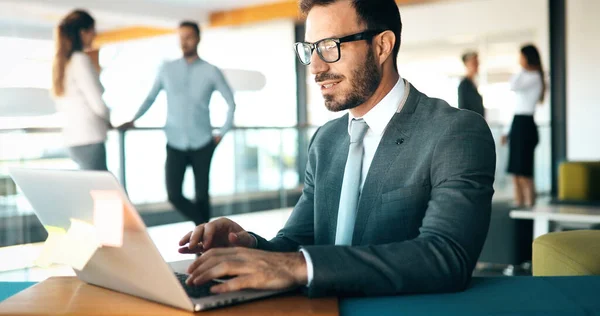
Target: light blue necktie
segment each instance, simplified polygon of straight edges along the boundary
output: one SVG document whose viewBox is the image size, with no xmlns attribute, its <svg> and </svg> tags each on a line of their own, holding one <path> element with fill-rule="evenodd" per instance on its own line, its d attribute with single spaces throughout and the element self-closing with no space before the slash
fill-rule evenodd
<svg viewBox="0 0 600 316">
<path fill-rule="evenodd" d="M 348 156 L 345 168 L 340 198 L 337 223 L 335 245 L 351 245 L 356 218 L 357 209 L 360 192 L 360 186 L 362 170 L 362 164 L 364 153 L 363 139 L 369 127 L 363 119 L 354 119 L 351 121 L 350 134 L 350 143 Z"/>
</svg>

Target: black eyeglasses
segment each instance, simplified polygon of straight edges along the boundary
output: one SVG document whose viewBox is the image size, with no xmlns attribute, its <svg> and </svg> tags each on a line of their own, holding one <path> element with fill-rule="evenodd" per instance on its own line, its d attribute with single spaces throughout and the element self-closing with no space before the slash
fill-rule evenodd
<svg viewBox="0 0 600 316">
<path fill-rule="evenodd" d="M 316 49 L 319 57 L 326 63 L 334 63 L 340 60 L 341 56 L 340 44 L 346 42 L 350 42 L 364 40 L 369 40 L 381 33 L 385 30 L 368 30 L 363 32 L 339 38 L 328 38 L 320 40 L 314 43 L 302 42 L 295 43 L 295 50 L 300 61 L 305 65 L 310 65 L 312 53 Z"/>
</svg>

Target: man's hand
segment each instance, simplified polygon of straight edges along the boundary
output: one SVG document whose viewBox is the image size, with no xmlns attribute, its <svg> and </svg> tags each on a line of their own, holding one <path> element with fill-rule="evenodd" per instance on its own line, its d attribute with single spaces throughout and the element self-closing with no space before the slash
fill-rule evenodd
<svg viewBox="0 0 600 316">
<path fill-rule="evenodd" d="M 127 122 L 117 127 L 118 130 L 124 130 L 131 129 L 135 127 L 134 122 L 135 121 L 129 121 L 131 122 Z"/>
<path fill-rule="evenodd" d="M 212 248 L 235 247 L 256 248 L 256 239 L 252 236 L 236 223 L 226 218 L 222 218 L 208 223 L 199 225 L 192 231 L 186 234 L 179 242 L 179 246 L 183 246 L 179 250 L 180 253 L 201 253 Z"/>
<path fill-rule="evenodd" d="M 246 289 L 277 290 L 286 289 L 307 284 L 308 280 L 306 263 L 302 252 L 282 253 L 268 252 L 254 249 L 240 248 L 231 248 L 212 249 L 204 253 L 191 264 L 187 271 L 190 275 L 186 282 L 189 285 L 199 285 L 214 279 L 229 276 L 236 276 L 233 279 L 212 287 L 210 292 L 217 293 L 222 293 Z"/>
<path fill-rule="evenodd" d="M 218 135 L 217 135 L 213 137 L 215 144 L 216 145 L 217 145 L 221 142 L 222 138 L 222 136 Z"/>
</svg>

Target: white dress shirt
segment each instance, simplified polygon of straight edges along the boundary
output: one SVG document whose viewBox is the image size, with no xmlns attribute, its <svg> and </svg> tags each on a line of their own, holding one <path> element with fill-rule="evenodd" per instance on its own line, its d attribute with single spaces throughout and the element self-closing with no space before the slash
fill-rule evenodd
<svg viewBox="0 0 600 316">
<path fill-rule="evenodd" d="M 390 92 L 376 105 L 367 113 L 362 117 L 369 127 L 363 140 L 364 152 L 362 167 L 362 172 L 360 186 L 361 191 L 378 147 L 388 124 L 396 113 L 401 110 L 402 102 L 405 92 L 404 80 L 400 78 Z M 302 248 L 299 250 L 303 253 L 307 266 L 308 286 L 310 286 L 314 277 L 314 268 L 309 253 Z M 348 131 L 350 135 L 350 130 L 352 119 L 360 119 L 353 117 L 351 113 L 349 115 Z"/>
<path fill-rule="evenodd" d="M 105 142 L 107 135 L 109 120 L 109 111 L 102 99 L 103 88 L 99 80 L 99 75 L 89 57 L 84 52 L 74 52 L 65 68 L 64 87 L 64 94 L 55 99 L 57 110 L 62 115 L 63 123 L 62 133 L 64 138 L 65 145 L 71 147 Z"/>
<path fill-rule="evenodd" d="M 539 102 L 543 87 L 542 77 L 538 71 L 523 70 L 511 78 L 510 85 L 510 89 L 515 92 L 516 96 L 515 115 L 533 115 L 535 112 L 536 106 Z"/>
<path fill-rule="evenodd" d="M 543 79 L 538 71 L 523 70 L 513 76 L 510 81 L 510 89 L 515 92 L 515 106 L 514 115 L 529 115 L 533 116 L 535 114 L 536 106 L 538 103 L 543 90 Z M 504 128 L 504 135 L 508 135 L 510 132 L 511 126 L 509 125 Z"/>
</svg>

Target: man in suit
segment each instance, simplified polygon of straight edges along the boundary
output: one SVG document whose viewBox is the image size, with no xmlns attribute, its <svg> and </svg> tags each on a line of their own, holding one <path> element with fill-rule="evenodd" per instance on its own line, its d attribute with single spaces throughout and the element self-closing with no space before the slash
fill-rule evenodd
<svg viewBox="0 0 600 316">
<path fill-rule="evenodd" d="M 281 289 L 296 286 L 306 286 L 310 296 L 339 295 L 389 295 L 402 293 L 452 291 L 464 289 L 468 283 L 487 234 L 489 224 L 495 167 L 495 147 L 490 131 L 482 117 L 469 111 L 458 111 L 441 100 L 429 98 L 399 76 L 396 61 L 400 45 L 401 21 L 395 0 L 302 0 L 301 9 L 307 16 L 306 43 L 296 43 L 298 56 L 310 69 L 322 91 L 326 107 L 333 111 L 349 110 L 349 114 L 327 123 L 316 132 L 310 144 L 303 194 L 283 229 L 270 241 L 248 232 L 231 220 L 221 219 L 197 227 L 180 240 L 181 253 L 203 253 L 189 268 L 188 284 L 201 284 L 217 277 L 236 276 L 229 281 L 213 287 L 212 291 L 219 293 L 246 288 L 265 289 Z"/>
<path fill-rule="evenodd" d="M 466 69 L 466 75 L 461 81 L 458 88 L 458 108 L 472 111 L 480 115 L 485 118 L 485 109 L 483 105 L 482 97 L 479 93 L 475 82 L 475 78 L 478 73 L 479 63 L 478 54 L 475 52 L 468 52 L 462 55 L 462 60 Z"/>
</svg>

